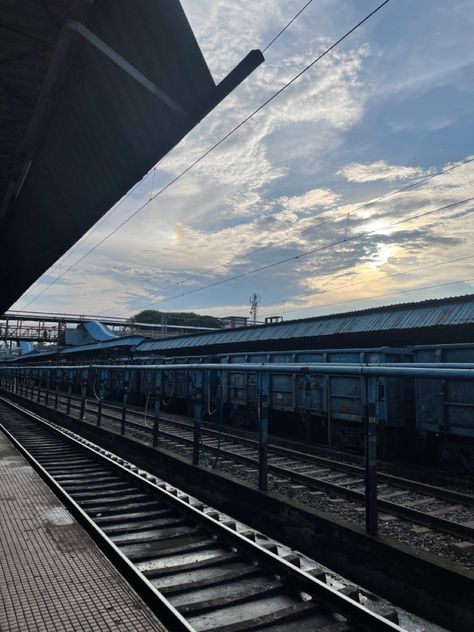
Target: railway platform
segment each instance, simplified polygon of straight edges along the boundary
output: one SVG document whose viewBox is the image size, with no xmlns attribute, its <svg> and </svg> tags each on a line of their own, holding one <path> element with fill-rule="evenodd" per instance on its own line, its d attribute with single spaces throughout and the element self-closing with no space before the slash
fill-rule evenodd
<svg viewBox="0 0 474 632">
<path fill-rule="evenodd" d="M 0 432 L 0 630 L 4 632 L 47 632 L 103 631 L 167 632 L 165 628 L 102 553 L 96 545 L 6 437 Z"/>
</svg>

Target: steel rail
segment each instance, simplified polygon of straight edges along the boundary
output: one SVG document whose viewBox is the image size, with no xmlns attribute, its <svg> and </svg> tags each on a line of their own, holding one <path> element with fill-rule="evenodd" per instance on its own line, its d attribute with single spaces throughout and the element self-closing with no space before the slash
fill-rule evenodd
<svg viewBox="0 0 474 632">
<path fill-rule="evenodd" d="M 377 471 L 377 481 L 401 488 L 406 488 L 412 491 L 423 493 L 439 499 L 462 503 L 474 507 L 474 495 L 468 494 L 395 475 Z M 272 453 L 308 463 L 318 465 L 343 472 L 360 475 L 363 480 L 365 473 L 365 468 L 358 465 L 346 463 L 325 457 L 269 443 L 268 448 L 269 453 Z M 208 421 L 204 420 L 202 424 L 201 432 L 216 436 L 221 436 L 236 443 L 250 446 L 258 450 L 258 440 L 207 427 Z M 180 426 L 191 432 L 193 428 L 193 420 L 177 419 L 175 415 L 160 413 L 160 420 L 172 425 Z M 152 428 L 138 422 L 127 419 L 126 423 L 146 432 L 151 432 Z M 127 413 L 142 418 L 144 410 L 137 407 L 129 407 Z M 101 415 L 114 421 L 121 420 L 114 415 L 105 412 L 103 407 Z M 102 405 L 108 409 L 120 411 L 121 407 L 108 402 Z M 177 436 L 160 429 L 160 434 L 165 434 L 171 437 L 180 438 Z M 92 400 L 87 400 L 93 407 L 98 405 Z M 96 410 L 89 408 L 88 412 L 96 414 Z"/>
<path fill-rule="evenodd" d="M 456 537 L 474 540 L 474 529 L 463 524 L 435 516 L 379 498 L 377 502 L 378 508 L 409 521 L 441 531 Z M 377 473 L 377 480 L 401 489 L 418 492 L 434 498 L 474 506 L 474 496 L 383 473 Z M 337 484 L 280 467 L 270 462 L 268 466 L 269 472 L 312 488 L 322 489 L 328 493 L 341 495 L 353 501 L 360 502 L 365 501 L 365 494 Z M 329 459 L 299 452 L 269 444 L 269 451 L 284 456 L 360 476 L 363 484 L 364 468 L 354 465 L 335 462 Z M 252 468 L 258 468 L 258 458 L 243 455 L 221 447 L 205 446 L 208 451 L 240 462 Z M 189 445 L 193 445 L 193 439 L 180 436 L 160 428 L 159 435 L 166 438 Z M 153 428 L 127 418 L 126 425 L 146 434 L 153 433 Z M 257 448 L 259 442 L 249 439 L 242 440 L 235 435 L 222 434 L 236 442 Z M 169 419 L 165 414 L 160 416 L 161 420 L 171 424 L 182 424 L 192 434 L 193 425 Z M 105 411 L 103 406 L 100 415 L 120 424 L 122 419 Z M 219 434 L 219 430 L 203 429 L 210 434 Z M 107 404 L 107 408 L 122 410 L 117 406 Z M 130 410 L 127 412 L 140 416 L 139 412 Z M 90 405 L 98 405 L 91 400 L 87 400 Z M 91 407 L 86 412 L 97 413 Z M 70 404 L 75 408 L 80 408 L 79 404 Z M 77 402 L 80 398 L 72 396 Z"/>
<path fill-rule="evenodd" d="M 161 497 L 167 505 L 177 508 L 180 512 L 192 517 L 195 522 L 204 524 L 206 529 L 217 534 L 233 546 L 245 551 L 250 557 L 258 559 L 265 566 L 275 570 L 298 583 L 300 588 L 321 599 L 342 614 L 376 632 L 398 631 L 402 632 L 402 628 L 351 599 L 345 595 L 224 524 L 150 481 L 104 454 L 53 425 L 43 418 L 1 396 L 0 401 L 32 420 L 88 455 L 95 461 L 102 462 L 142 488 L 149 491 L 156 497 Z M 138 571 L 130 561 L 102 531 L 55 479 L 40 463 L 1 423 L 0 428 L 78 519 L 100 544 L 113 561 L 136 582 L 140 582 L 144 594 L 157 607 L 173 626 L 173 630 L 185 630 L 189 632 L 194 629 L 186 620 L 150 582 Z"/>
<path fill-rule="evenodd" d="M 419 481 L 377 471 L 377 482 L 390 484 L 396 487 L 405 488 L 422 493 L 425 493 L 440 499 L 459 502 L 474 507 L 474 496 L 461 492 L 444 488 Z M 272 453 L 308 463 L 318 465 L 332 469 L 364 477 L 366 469 L 358 465 L 346 463 L 320 456 L 269 443 L 268 448 L 269 453 Z M 202 431 L 208 434 L 218 436 L 220 433 L 222 437 L 243 444 L 258 448 L 258 440 L 243 437 L 211 428 L 206 427 L 207 421 L 203 421 Z M 167 423 L 185 427 L 192 430 L 192 420 L 188 422 L 174 419 L 165 413 L 160 415 L 160 419 Z M 140 416 L 140 411 L 129 409 L 130 413 Z M 108 409 L 115 407 L 107 404 Z"/>
<path fill-rule="evenodd" d="M 377 503 L 377 508 L 386 512 L 413 523 L 433 529 L 461 539 L 468 539 L 474 541 L 474 527 L 426 513 L 416 509 L 378 498 Z M 365 493 L 334 483 L 273 464 L 269 461 L 268 466 L 268 471 L 276 476 L 285 478 L 313 489 L 319 489 L 328 493 L 344 497 L 351 501 L 364 503 L 366 499 Z M 407 487 L 409 491 L 417 491 L 432 497 L 474 506 L 474 497 L 458 492 L 435 487 L 389 475 L 381 475 L 389 478 L 388 483 L 400 488 Z M 259 459 L 221 447 L 217 448 L 206 444 L 205 449 L 213 454 L 217 454 L 249 466 L 253 469 L 258 469 Z M 194 442 L 194 438 L 180 436 L 160 428 L 159 435 L 179 443 L 192 446 Z M 153 428 L 127 418 L 126 425 L 146 434 L 152 434 Z M 364 470 L 355 466 L 349 466 L 348 471 L 361 476 L 361 485 L 364 481 L 363 476 Z M 121 419 L 102 410 L 102 416 L 110 419 L 119 424 Z M 337 469 L 332 462 L 326 466 Z M 287 456 L 286 452 L 282 447 L 283 456 Z M 163 415 L 160 420 L 168 422 Z M 97 412 L 89 408 L 90 413 Z M 192 434 L 192 425 L 188 430 Z M 358 471 L 352 469 L 357 467 Z"/>
<path fill-rule="evenodd" d="M 70 495 L 24 446 L 7 429 L 0 421 L 0 429 L 16 448 L 22 454 L 44 481 L 92 538 L 109 559 L 159 618 L 164 625 L 177 632 L 190 632 L 194 630 L 183 617 L 164 597 L 105 534 Z M 84 447 L 80 442 L 59 431 L 39 416 L 19 406 L 0 396 L 0 401 L 17 410 L 22 414 L 48 427 L 79 446 Z"/>
</svg>

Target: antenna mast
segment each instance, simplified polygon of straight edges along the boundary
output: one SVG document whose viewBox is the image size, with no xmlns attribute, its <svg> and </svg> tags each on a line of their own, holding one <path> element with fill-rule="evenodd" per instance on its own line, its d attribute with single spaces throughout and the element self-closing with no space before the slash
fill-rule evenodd
<svg viewBox="0 0 474 632">
<path fill-rule="evenodd" d="M 250 320 L 253 325 L 257 324 L 258 308 L 261 301 L 261 296 L 255 292 L 249 297 L 250 311 Z"/>
</svg>

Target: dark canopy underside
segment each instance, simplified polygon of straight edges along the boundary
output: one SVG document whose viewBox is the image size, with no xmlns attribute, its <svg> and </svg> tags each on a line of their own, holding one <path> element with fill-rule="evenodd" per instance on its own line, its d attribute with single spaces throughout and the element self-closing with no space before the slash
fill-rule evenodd
<svg viewBox="0 0 474 632">
<path fill-rule="evenodd" d="M 0 7 L 0 136 L 1 140 L 0 221 L 0 313 L 7 309 L 29 286 L 69 248 L 122 196 L 201 119 L 264 59 L 260 52 L 252 51 L 222 83 L 216 86 L 178 0 L 84 0 L 70 1 L 52 0 L 34 1 L 4 0 Z M 130 64 L 165 96 L 164 100 L 142 85 L 77 32 L 77 23 L 81 24 Z"/>
</svg>

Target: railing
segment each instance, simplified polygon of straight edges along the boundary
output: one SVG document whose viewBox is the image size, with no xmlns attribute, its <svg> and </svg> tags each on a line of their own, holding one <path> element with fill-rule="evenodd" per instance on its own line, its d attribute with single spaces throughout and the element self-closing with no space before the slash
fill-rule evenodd
<svg viewBox="0 0 474 632">
<path fill-rule="evenodd" d="M 129 404 L 130 379 L 138 374 L 147 386 L 148 398 L 152 398 L 153 421 L 152 444 L 156 449 L 159 445 L 160 414 L 163 401 L 162 386 L 167 375 L 183 371 L 192 385 L 192 395 L 194 406 L 194 431 L 192 461 L 194 465 L 200 465 L 200 446 L 203 404 L 210 406 L 211 391 L 205 388 L 211 375 L 215 378 L 215 393 L 222 393 L 222 386 L 231 372 L 251 372 L 257 375 L 257 394 L 256 403 L 258 423 L 259 489 L 264 492 L 268 490 L 268 420 L 270 396 L 270 377 L 274 374 L 359 376 L 362 381 L 362 420 L 364 425 L 366 526 L 367 533 L 375 535 L 377 531 L 377 432 L 378 421 L 374 402 L 369 400 L 369 392 L 377 392 L 377 380 L 381 377 L 400 377 L 426 379 L 474 380 L 474 364 L 421 364 L 415 365 L 381 364 L 373 365 L 283 364 L 249 363 L 229 364 L 198 363 L 192 364 L 121 365 L 18 366 L 0 367 L 0 388 L 32 401 L 57 408 L 60 395 L 67 396 L 66 414 L 70 414 L 73 391 L 79 394 L 80 402 L 79 420 L 84 420 L 88 393 L 93 394 L 97 402 L 96 424 L 101 425 L 103 396 L 106 388 L 121 395 L 121 409 L 120 432 L 125 435 L 127 427 L 127 408 Z"/>
</svg>

